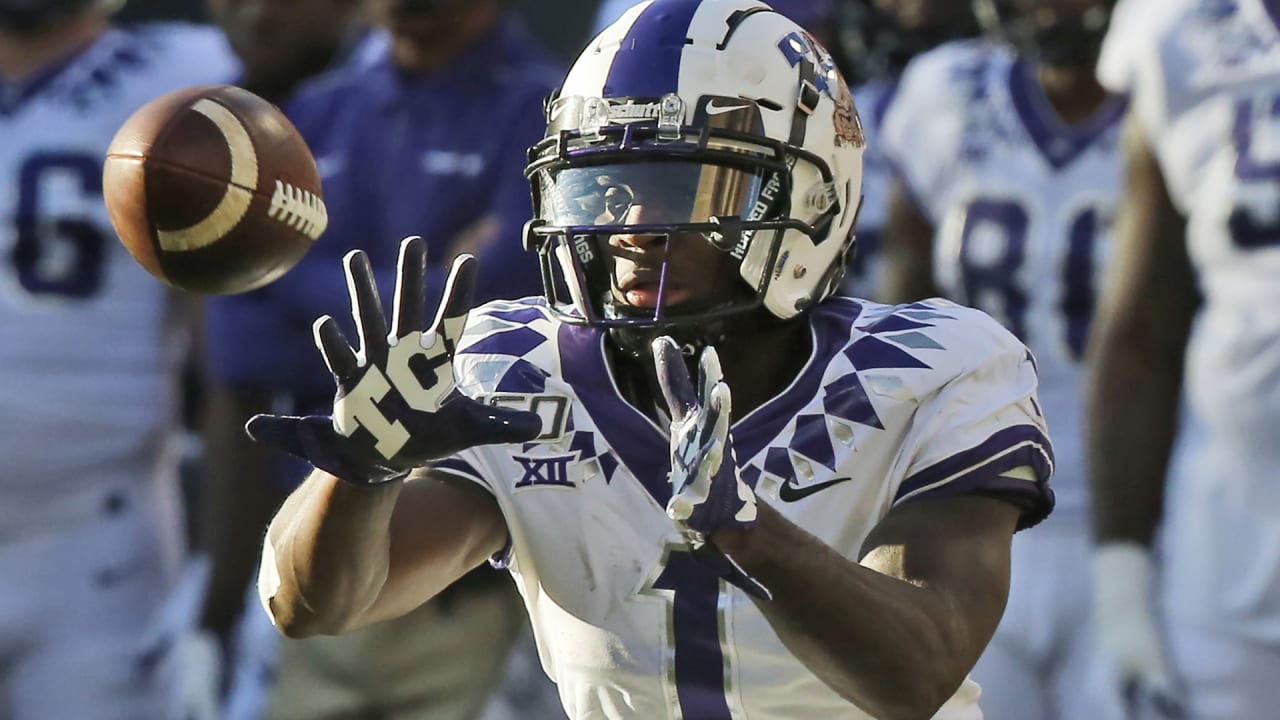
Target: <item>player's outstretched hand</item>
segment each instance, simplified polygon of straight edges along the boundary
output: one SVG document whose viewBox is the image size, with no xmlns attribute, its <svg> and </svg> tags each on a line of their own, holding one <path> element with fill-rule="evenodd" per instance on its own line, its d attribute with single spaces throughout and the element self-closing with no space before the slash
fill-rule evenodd
<svg viewBox="0 0 1280 720">
<path fill-rule="evenodd" d="M 452 266 L 434 323 L 425 331 L 425 292 L 426 244 L 420 237 L 408 237 L 402 242 L 398 262 L 394 313 L 389 331 L 368 258 L 362 251 L 351 251 L 344 259 L 348 288 L 360 343 L 359 351 L 351 347 L 334 319 L 325 315 L 314 323 L 315 340 L 337 384 L 332 416 L 288 417 L 258 414 L 245 426 L 253 440 L 284 450 L 348 482 L 367 485 L 403 478 L 409 471 L 473 446 L 530 441 L 541 432 L 541 421 L 537 414 L 484 405 L 456 391 L 453 369 L 454 352 L 471 306 L 477 261 L 469 255 L 460 256 Z"/>
<path fill-rule="evenodd" d="M 653 341 L 652 348 L 658 380 L 671 415 L 671 472 L 672 496 L 667 506 L 667 514 L 680 526 L 698 558 L 713 566 L 721 576 L 756 597 L 771 599 L 769 591 L 705 539 L 715 531 L 730 528 L 751 528 L 758 518 L 755 493 L 740 477 L 730 435 L 731 403 L 729 388 L 723 381 L 719 360 L 714 348 L 706 347 L 699 358 L 699 382 L 696 391 L 680 350 L 672 338 L 663 336 Z"/>
<path fill-rule="evenodd" d="M 1179 720 L 1185 716 L 1182 694 L 1166 660 L 1166 648 L 1153 611 L 1152 594 L 1153 564 L 1148 550 L 1128 541 L 1102 544 L 1094 553 L 1094 631 L 1096 656 L 1090 672 L 1088 689 L 1100 720 L 1132 720 L 1140 718 L 1158 718 L 1162 720 Z"/>
</svg>

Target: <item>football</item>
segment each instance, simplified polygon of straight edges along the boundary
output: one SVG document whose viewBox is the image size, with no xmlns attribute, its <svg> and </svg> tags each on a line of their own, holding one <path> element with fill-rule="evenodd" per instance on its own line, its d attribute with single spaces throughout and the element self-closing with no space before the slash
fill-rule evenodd
<svg viewBox="0 0 1280 720">
<path fill-rule="evenodd" d="M 150 273 L 167 284 L 199 294 L 235 294 L 270 284 L 294 266 L 325 229 L 328 221 L 315 160 L 300 133 L 274 105 L 252 93 L 232 86 L 202 86 L 172 92 L 143 105 L 121 126 L 108 149 L 103 176 L 104 201 L 117 235 L 134 258 Z"/>
</svg>

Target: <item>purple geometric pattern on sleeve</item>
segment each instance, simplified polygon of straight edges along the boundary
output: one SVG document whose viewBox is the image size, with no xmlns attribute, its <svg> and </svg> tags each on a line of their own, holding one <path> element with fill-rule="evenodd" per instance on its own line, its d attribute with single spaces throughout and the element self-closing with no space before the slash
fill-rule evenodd
<svg viewBox="0 0 1280 720">
<path fill-rule="evenodd" d="M 912 349 L 945 350 L 942 345 L 920 332 L 934 325 L 929 321 L 952 318 L 929 303 L 894 307 L 831 303 L 815 314 L 814 323 L 818 348 L 815 358 L 825 358 L 817 384 L 806 384 L 804 376 L 792 387 L 808 394 L 790 407 L 791 419 L 774 430 L 760 446 L 753 444 L 758 428 L 737 435 L 740 461 L 748 461 L 742 473 L 769 474 L 787 481 L 801 477 L 796 467 L 807 463 L 835 471 L 838 448 L 848 446 L 849 424 L 884 429 L 860 373 L 899 370 L 928 370 L 931 366 L 912 353 Z"/>
<path fill-rule="evenodd" d="M 910 330 L 932 327 L 930 323 L 922 322 L 897 314 L 890 314 L 868 325 L 860 326 L 860 330 L 872 334 Z"/>
<path fill-rule="evenodd" d="M 775 476 L 786 478 L 792 477 L 795 471 L 786 448 L 778 447 L 772 447 L 767 450 L 764 465 L 764 471 Z"/>
<path fill-rule="evenodd" d="M 898 346 L 869 335 L 855 341 L 844 353 L 853 364 L 856 372 L 874 369 L 906 369 L 911 368 L 928 369 L 929 366 Z"/>
<path fill-rule="evenodd" d="M 824 416 L 817 414 L 797 416 L 795 435 L 790 446 L 792 450 L 822 465 L 830 470 L 835 471 L 835 453 Z"/>
<path fill-rule="evenodd" d="M 491 312 L 489 316 L 514 323 L 525 324 L 541 319 L 545 317 L 545 308 L 538 306 L 532 307 L 517 307 L 513 309 L 497 309 Z"/>
<path fill-rule="evenodd" d="M 525 360 L 519 358 L 511 364 L 496 386 L 496 392 L 502 392 L 538 394 L 545 392 L 548 373 Z"/>
<path fill-rule="evenodd" d="M 512 330 L 490 334 L 467 347 L 466 352 L 474 354 L 499 354 L 519 357 L 525 355 L 547 342 L 547 338 L 535 330 L 525 327 L 519 327 Z"/>
<path fill-rule="evenodd" d="M 881 429 L 883 426 L 863 386 L 856 373 L 849 373 L 824 387 L 823 407 L 828 414 L 851 422 L 858 423 Z"/>
</svg>

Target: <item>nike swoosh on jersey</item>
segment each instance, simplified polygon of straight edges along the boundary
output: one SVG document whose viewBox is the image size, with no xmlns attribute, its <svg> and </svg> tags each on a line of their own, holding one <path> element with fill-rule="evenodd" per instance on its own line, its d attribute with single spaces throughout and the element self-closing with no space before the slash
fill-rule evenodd
<svg viewBox="0 0 1280 720">
<path fill-rule="evenodd" d="M 779 487 L 778 496 L 782 501 L 790 503 L 798 501 L 818 492 L 852 479 L 848 477 L 844 477 L 804 487 L 797 487 L 789 482 L 782 483 Z"/>
<path fill-rule="evenodd" d="M 710 100 L 705 107 L 705 109 L 708 115 L 717 115 L 738 110 L 749 108 L 749 105 L 728 105 L 724 106 L 716 104 L 715 100 Z"/>
</svg>

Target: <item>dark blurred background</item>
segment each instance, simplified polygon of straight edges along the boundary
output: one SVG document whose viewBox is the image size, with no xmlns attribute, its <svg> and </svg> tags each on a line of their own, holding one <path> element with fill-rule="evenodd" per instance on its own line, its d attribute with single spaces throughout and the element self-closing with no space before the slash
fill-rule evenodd
<svg viewBox="0 0 1280 720">
<path fill-rule="evenodd" d="M 524 14 L 531 28 L 547 47 L 559 55 L 568 64 L 586 40 L 599 0 L 511 0 Z M 129 0 L 118 16 L 126 20 L 171 19 L 204 20 L 204 0 Z"/>
</svg>

